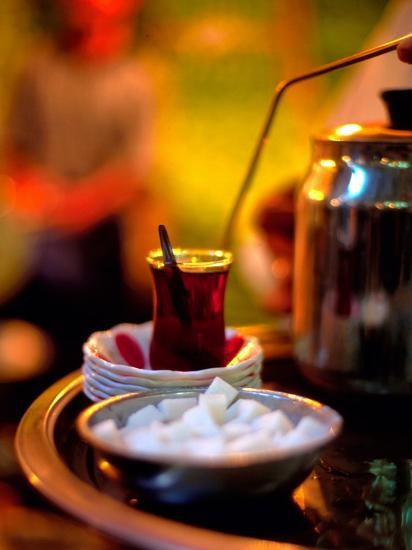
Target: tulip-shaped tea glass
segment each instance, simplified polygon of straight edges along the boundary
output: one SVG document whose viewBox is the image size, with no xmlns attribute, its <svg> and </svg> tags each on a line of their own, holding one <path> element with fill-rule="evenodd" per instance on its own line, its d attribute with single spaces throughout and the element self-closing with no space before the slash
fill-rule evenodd
<svg viewBox="0 0 412 550">
<path fill-rule="evenodd" d="M 154 288 L 154 322 L 150 353 L 151 369 L 162 369 L 188 371 L 224 366 L 225 344 L 224 300 L 228 274 L 232 263 L 232 254 L 228 251 L 200 249 L 185 249 L 173 248 L 176 264 L 166 264 L 161 249 L 151 251 L 147 258 L 152 273 Z"/>
</svg>

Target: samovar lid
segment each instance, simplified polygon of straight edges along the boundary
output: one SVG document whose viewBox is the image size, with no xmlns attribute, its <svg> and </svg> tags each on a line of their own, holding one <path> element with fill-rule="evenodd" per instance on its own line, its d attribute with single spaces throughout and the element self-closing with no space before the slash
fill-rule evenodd
<svg viewBox="0 0 412 550">
<path fill-rule="evenodd" d="M 347 123 L 331 130 L 326 131 L 317 136 L 317 140 L 322 140 L 341 142 L 356 142 L 403 143 L 412 141 L 412 89 L 397 89 L 393 90 L 386 90 L 381 93 L 381 97 L 385 104 L 390 120 L 390 124 L 386 126 L 378 123 L 365 125 L 361 123 Z"/>
</svg>

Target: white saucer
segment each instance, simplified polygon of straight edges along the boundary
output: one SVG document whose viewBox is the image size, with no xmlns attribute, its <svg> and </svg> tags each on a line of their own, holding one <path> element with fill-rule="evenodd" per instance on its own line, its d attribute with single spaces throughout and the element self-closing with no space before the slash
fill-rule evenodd
<svg viewBox="0 0 412 550">
<path fill-rule="evenodd" d="M 149 352 L 152 329 L 152 321 L 140 325 L 124 323 L 116 326 L 109 330 L 96 332 L 91 335 L 83 347 L 84 361 L 82 369 L 84 377 L 84 392 L 91 400 L 96 402 L 111 396 L 138 391 L 154 389 L 200 387 L 207 387 L 217 375 L 235 387 L 261 387 L 260 373 L 263 359 L 263 353 L 258 341 L 255 337 L 243 337 L 243 343 L 236 355 L 227 366 L 194 371 L 151 370 L 149 362 Z M 137 350 L 141 357 L 141 366 L 132 366 L 123 356 L 117 344 L 119 337 L 128 338 L 133 347 L 137 345 Z M 232 328 L 226 328 L 226 335 L 228 339 L 239 336 L 236 330 Z"/>
</svg>

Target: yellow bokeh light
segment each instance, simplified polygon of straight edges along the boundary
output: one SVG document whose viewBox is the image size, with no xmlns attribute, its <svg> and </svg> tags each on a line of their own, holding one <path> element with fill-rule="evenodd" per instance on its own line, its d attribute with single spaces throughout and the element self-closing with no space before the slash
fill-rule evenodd
<svg viewBox="0 0 412 550">
<path fill-rule="evenodd" d="M 361 131 L 363 127 L 359 124 L 355 123 L 349 123 L 344 125 L 343 125 L 338 128 L 335 130 L 335 134 L 339 136 L 350 136 Z"/>
<path fill-rule="evenodd" d="M 323 200 L 325 196 L 323 192 L 319 190 L 315 189 L 311 189 L 310 191 L 309 189 L 308 195 L 309 199 L 317 201 L 321 201 Z"/>
<path fill-rule="evenodd" d="M 336 163 L 334 160 L 330 159 L 321 159 L 319 163 L 322 167 L 327 168 L 336 168 Z"/>
</svg>

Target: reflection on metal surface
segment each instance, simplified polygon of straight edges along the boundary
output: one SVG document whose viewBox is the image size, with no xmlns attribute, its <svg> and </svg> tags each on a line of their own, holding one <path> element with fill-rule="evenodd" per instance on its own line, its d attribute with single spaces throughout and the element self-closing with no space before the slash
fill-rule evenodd
<svg viewBox="0 0 412 550">
<path fill-rule="evenodd" d="M 354 198 L 362 194 L 367 180 L 367 176 L 365 170 L 358 166 L 354 165 L 352 167 L 352 174 L 350 180 L 348 184 L 348 198 Z"/>
<path fill-rule="evenodd" d="M 324 520 L 330 519 L 331 513 L 323 494 L 322 488 L 317 475 L 314 471 L 297 490 L 293 496 L 294 499 L 301 509 L 305 511 L 306 513 L 311 510 L 316 510 L 317 514 Z"/>
<path fill-rule="evenodd" d="M 321 547 L 358 548 L 402 549 L 409 550 L 412 542 L 409 538 L 410 523 L 407 522 L 410 515 L 411 483 L 411 461 L 401 460 L 394 462 L 382 459 L 366 460 L 363 472 L 352 470 L 349 462 L 343 470 L 335 465 L 324 462 L 322 467 L 318 467 L 294 494 L 294 500 L 311 519 L 318 534 L 317 544 Z M 329 475 L 324 475 L 326 469 Z"/>
<path fill-rule="evenodd" d="M 370 465 L 370 473 L 374 476 L 369 488 L 365 493 L 365 502 L 369 515 L 359 527 L 359 531 L 364 537 L 375 545 L 390 549 L 403 547 L 401 521 L 404 504 L 410 492 L 410 482 L 409 461 L 392 462 L 384 460 L 373 460 Z"/>
</svg>

